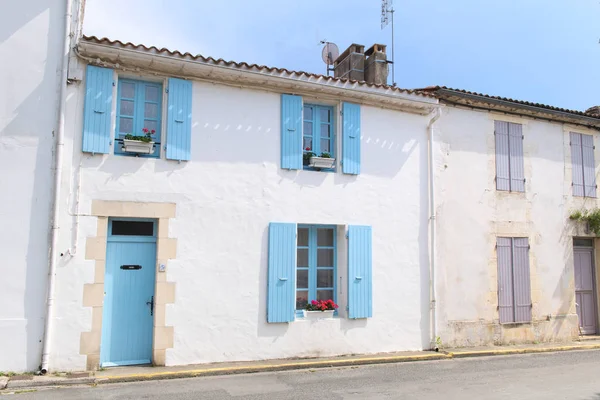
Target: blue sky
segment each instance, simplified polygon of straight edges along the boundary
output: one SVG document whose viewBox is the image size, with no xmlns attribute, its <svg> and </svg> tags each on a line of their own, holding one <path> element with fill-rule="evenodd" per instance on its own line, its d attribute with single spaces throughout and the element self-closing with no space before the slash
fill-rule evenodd
<svg viewBox="0 0 600 400">
<path fill-rule="evenodd" d="M 600 0 L 395 0 L 396 81 L 399 87 L 408 88 L 441 85 L 581 110 L 600 103 Z M 350 43 L 359 43 L 368 47 L 374 43 L 392 44 L 390 26 L 382 31 L 380 25 L 380 0 L 227 0 L 87 0 L 83 30 L 85 34 L 101 36 L 221 58 L 325 74 L 319 41 L 323 39 L 336 43 L 342 52 Z"/>
</svg>

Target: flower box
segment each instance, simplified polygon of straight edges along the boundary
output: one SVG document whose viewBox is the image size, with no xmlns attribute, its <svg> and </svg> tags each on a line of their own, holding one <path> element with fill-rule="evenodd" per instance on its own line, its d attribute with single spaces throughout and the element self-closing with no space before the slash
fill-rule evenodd
<svg viewBox="0 0 600 400">
<path fill-rule="evenodd" d="M 137 140 L 123 139 L 123 149 L 125 152 L 145 154 L 152 154 L 154 151 L 154 146 L 155 142 L 145 142 Z"/>
<path fill-rule="evenodd" d="M 304 318 L 310 320 L 316 320 L 320 319 L 333 318 L 333 317 L 335 310 L 315 311 L 311 311 L 303 310 Z"/>
<path fill-rule="evenodd" d="M 310 161 L 309 166 L 315 168 L 326 169 L 330 169 L 334 168 L 335 164 L 335 158 L 327 158 L 314 156 L 309 159 L 311 160 Z"/>
</svg>

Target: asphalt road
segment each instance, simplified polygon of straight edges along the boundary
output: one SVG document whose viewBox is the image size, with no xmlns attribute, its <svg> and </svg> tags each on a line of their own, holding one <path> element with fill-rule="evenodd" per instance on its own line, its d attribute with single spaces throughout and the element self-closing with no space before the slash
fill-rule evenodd
<svg viewBox="0 0 600 400">
<path fill-rule="evenodd" d="M 86 399 L 163 399 L 168 400 L 209 399 L 213 400 L 230 399 L 317 399 L 321 400 L 342 399 L 445 399 L 545 399 L 600 400 L 600 350 L 592 351 L 576 351 L 548 354 L 517 355 L 353 367 L 183 379 L 164 381 L 142 382 L 59 389 L 51 389 L 16 395 L 15 399 L 57 400 Z"/>
</svg>

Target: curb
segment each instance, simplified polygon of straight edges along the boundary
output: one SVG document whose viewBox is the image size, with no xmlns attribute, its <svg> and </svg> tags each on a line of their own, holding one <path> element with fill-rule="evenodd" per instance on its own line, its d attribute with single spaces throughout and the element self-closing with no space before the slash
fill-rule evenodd
<svg viewBox="0 0 600 400">
<path fill-rule="evenodd" d="M 538 353 L 559 352 L 581 350 L 589 350 L 600 349 L 600 344 L 593 344 L 589 345 L 576 345 L 540 348 L 531 348 L 509 349 L 489 350 L 454 352 L 447 352 L 453 358 L 466 358 L 473 357 L 494 356 Z"/>
<path fill-rule="evenodd" d="M 38 387 L 64 386 L 81 385 L 85 385 L 94 384 L 96 380 L 93 376 L 88 378 L 60 379 L 55 379 L 31 380 L 23 380 L 9 381 L 5 389 L 18 389 Z"/>
<path fill-rule="evenodd" d="M 263 372 L 270 372 L 292 370 L 351 366 L 395 363 L 436 360 L 448 359 L 453 358 L 447 354 L 439 353 L 437 354 L 428 354 L 409 356 L 398 356 L 365 358 L 342 360 L 312 361 L 282 364 L 254 365 L 235 367 L 213 368 L 200 369 L 181 371 L 149 373 L 150 374 L 136 374 L 120 376 L 113 376 L 99 377 L 95 380 L 97 384 L 103 384 L 138 381 L 185 378 L 203 376 L 228 375 Z"/>
</svg>

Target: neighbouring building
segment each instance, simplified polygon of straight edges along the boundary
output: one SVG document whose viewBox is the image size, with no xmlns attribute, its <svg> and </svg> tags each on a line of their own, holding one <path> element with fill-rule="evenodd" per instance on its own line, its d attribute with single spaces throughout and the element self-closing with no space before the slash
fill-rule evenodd
<svg viewBox="0 0 600 400">
<path fill-rule="evenodd" d="M 0 371 L 79 370 L 134 364 L 172 365 L 429 349 L 440 346 L 466 346 L 542 341 L 567 341 L 598 332 L 596 252 L 600 245 L 583 225 L 568 220 L 573 211 L 596 207 L 600 116 L 595 109 L 580 112 L 440 87 L 410 90 L 387 85 L 386 46 L 351 44 L 334 63 L 334 77 L 229 61 L 79 34 L 84 7 L 77 0 L 40 1 L 16 6 L 0 17 L 6 34 L 0 49 L 6 60 L 19 53 L 23 62 L 2 64 L 0 78 L 4 91 L 0 102 L 2 186 L 9 195 L 2 197 L 4 274 L 0 287 Z M 305 316 L 303 309 L 309 301 L 330 299 L 340 305 L 333 316 Z"/>
<path fill-rule="evenodd" d="M 600 242 L 581 225 L 568 220 L 573 211 L 598 207 L 596 179 L 600 158 L 600 115 L 592 111 L 582 112 L 442 87 L 430 87 L 425 92 L 435 93 L 445 107 L 435 128 L 435 187 L 437 243 L 437 321 L 439 335 L 445 345 L 462 346 L 575 340 L 581 335 L 598 333 L 598 285 L 595 261 Z"/>
</svg>

